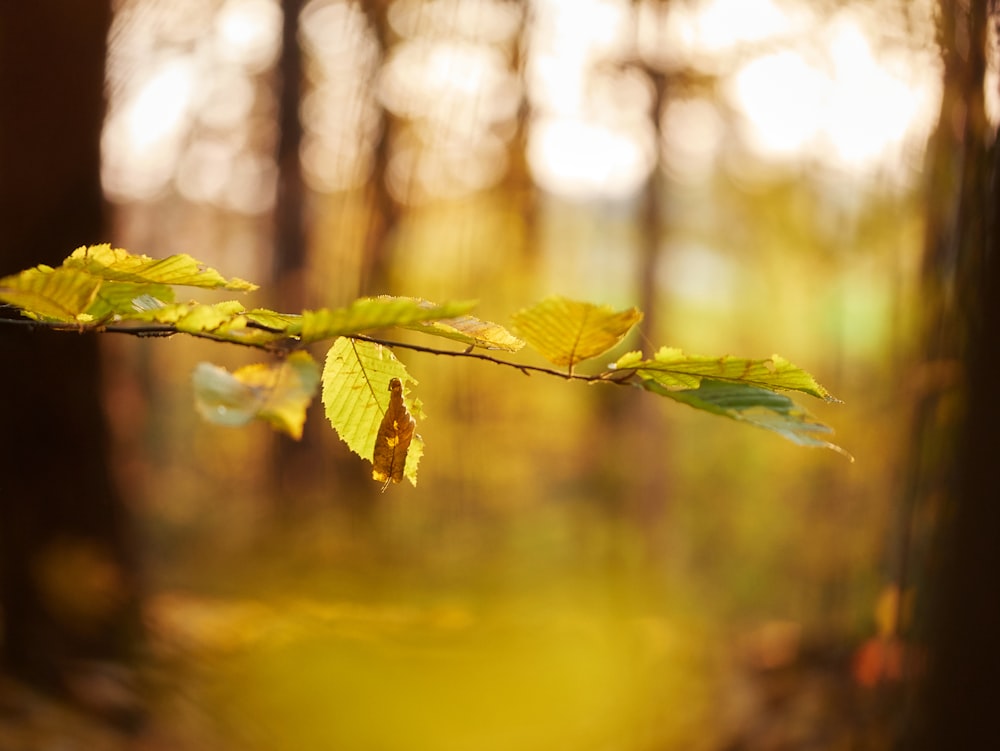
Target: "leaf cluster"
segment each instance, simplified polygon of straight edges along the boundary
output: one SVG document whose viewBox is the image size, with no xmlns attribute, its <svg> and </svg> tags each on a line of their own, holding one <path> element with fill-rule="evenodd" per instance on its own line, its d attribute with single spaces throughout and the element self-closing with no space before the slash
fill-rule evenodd
<svg viewBox="0 0 1000 751">
<path fill-rule="evenodd" d="M 206 420 L 235 427 L 258 419 L 295 438 L 301 437 L 307 409 L 320 386 L 326 416 L 342 440 L 363 459 L 373 461 L 377 438 L 390 408 L 418 424 L 424 417 L 421 403 L 411 395 L 417 383 L 394 353 L 397 348 L 482 359 L 523 370 L 596 383 L 631 385 L 708 412 L 768 429 L 800 445 L 824 447 L 845 453 L 825 438 L 832 431 L 787 397 L 787 392 L 797 392 L 828 401 L 836 401 L 811 375 L 778 355 L 763 359 L 697 356 L 664 346 L 649 358 L 639 351 L 626 353 L 598 374 L 579 375 L 575 366 L 603 355 L 620 343 L 643 317 L 635 307 L 622 310 L 553 296 L 512 315 L 513 330 L 471 315 L 474 301 L 435 303 L 418 298 L 385 296 L 361 298 L 344 307 L 288 313 L 246 307 L 238 300 L 210 303 L 177 299 L 178 287 L 251 292 L 258 286 L 238 278 L 229 279 L 185 254 L 155 260 L 104 244 L 78 248 L 59 267 L 39 266 L 0 279 L 0 299 L 36 325 L 65 330 L 122 332 L 145 336 L 183 334 L 264 349 L 276 356 L 272 360 L 231 371 L 201 362 L 193 374 L 196 408 Z M 378 339 L 375 333 L 397 327 L 464 345 L 459 351 Z M 424 446 L 419 433 L 407 434 L 403 449 L 404 475 L 414 485 Z M 560 370 L 519 363 L 474 351 L 517 352 L 527 345 Z M 325 340 L 332 340 L 321 368 L 306 347 Z M 391 384 L 402 393 L 403 405 L 391 404 Z M 381 481 L 387 474 L 376 467 L 374 476 Z"/>
</svg>

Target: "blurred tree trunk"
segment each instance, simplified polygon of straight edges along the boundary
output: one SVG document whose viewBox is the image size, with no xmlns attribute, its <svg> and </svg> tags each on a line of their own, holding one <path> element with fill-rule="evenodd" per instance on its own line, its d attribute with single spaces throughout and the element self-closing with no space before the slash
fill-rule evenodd
<svg viewBox="0 0 1000 751">
<path fill-rule="evenodd" d="M 304 65 L 299 29 L 304 0 L 283 0 L 282 51 L 278 66 L 280 75 L 279 136 L 277 155 L 279 189 L 275 210 L 275 228 L 272 273 L 278 293 L 274 309 L 294 312 L 332 301 L 311 299 L 307 277 L 310 270 L 309 248 L 310 244 L 309 193 L 303 177 L 300 150 L 304 133 L 300 116 L 304 84 Z M 366 517 L 372 506 L 373 483 L 359 469 L 358 462 L 351 456 L 329 456 L 324 442 L 330 426 L 316 413 L 306 422 L 301 440 L 295 441 L 284 435 L 275 435 L 271 460 L 271 488 L 277 518 L 284 522 L 295 523 L 329 504 L 332 497 L 342 506 L 360 517 Z"/>
<path fill-rule="evenodd" d="M 282 48 L 279 62 L 280 90 L 278 114 L 279 130 L 276 160 L 278 167 L 278 190 L 274 216 L 274 242 L 272 270 L 277 296 L 273 304 L 276 310 L 295 312 L 308 307 L 306 278 L 308 259 L 308 242 L 304 201 L 306 193 L 302 173 L 300 154 L 302 131 L 300 116 L 303 68 L 301 48 L 299 42 L 299 20 L 303 4 L 302 0 L 282 0 Z M 278 519 L 291 520 L 301 511 L 311 482 L 315 483 L 315 468 L 324 466 L 319 459 L 319 443 L 315 436 L 316 420 L 308 420 L 301 440 L 297 442 L 283 435 L 273 436 L 272 469 L 272 493 Z"/>
<path fill-rule="evenodd" d="M 960 362 L 963 401 L 957 422 L 946 417 L 954 412 L 943 383 L 923 410 L 915 447 L 928 488 L 923 495 L 941 494 L 947 499 L 934 515 L 940 528 L 931 550 L 925 631 L 928 648 L 926 671 L 907 730 L 905 748 L 927 749 L 992 747 L 997 735 L 997 682 L 1000 677 L 1000 478 L 996 470 L 996 426 L 1000 424 L 1000 397 L 995 383 L 1000 361 L 997 339 L 1000 323 L 1000 285 L 997 266 L 1000 195 L 994 133 L 986 118 L 983 92 L 987 67 L 987 33 L 991 2 L 974 0 L 969 3 L 940 2 L 940 18 L 945 87 L 938 129 L 930 145 L 926 301 L 938 317 L 928 329 L 928 362 Z"/>
<path fill-rule="evenodd" d="M 108 663 L 126 658 L 137 634 L 135 586 L 124 507 L 110 476 L 100 395 L 99 355 L 96 338 L 0 326 L 0 397 L 4 426 L 0 434 L 0 562 L 3 662 L 12 673 L 50 689 L 70 692 L 77 700 L 97 700 L 91 688 Z M 0 187 L 0 275 L 42 263 L 56 264 L 78 246 L 102 240 L 102 199 L 99 175 L 106 39 L 110 16 L 109 0 L 36 0 L 5 4 L 0 20 Z M 100 706 L 103 711 L 118 712 L 122 706 Z"/>
<path fill-rule="evenodd" d="M 304 276 L 306 272 L 307 252 L 304 199 L 305 191 L 302 175 L 300 155 L 302 128 L 299 115 L 301 103 L 302 77 L 303 73 L 301 49 L 299 43 L 299 18 L 303 4 L 303 0 L 283 0 L 282 50 L 280 60 L 279 136 L 277 152 L 278 178 L 278 191 L 275 212 L 275 245 L 273 263 L 273 272 L 279 295 L 278 309 L 296 311 L 306 305 Z"/>
<path fill-rule="evenodd" d="M 389 160 L 393 125 L 392 114 L 383 108 L 381 133 L 375 148 L 373 175 L 368 185 L 370 212 L 370 221 L 367 229 L 360 285 L 363 294 L 378 294 L 383 292 L 388 273 L 388 241 L 399 219 L 399 208 L 388 189 Z M 388 20 L 388 10 L 391 0 L 370 0 L 362 5 L 378 41 L 382 58 L 381 64 L 385 65 L 391 52 L 392 36 Z"/>
</svg>

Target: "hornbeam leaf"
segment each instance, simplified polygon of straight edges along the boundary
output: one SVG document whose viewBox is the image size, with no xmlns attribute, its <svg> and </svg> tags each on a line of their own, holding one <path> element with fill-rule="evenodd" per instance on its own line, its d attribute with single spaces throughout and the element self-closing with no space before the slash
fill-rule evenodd
<svg viewBox="0 0 1000 751">
<path fill-rule="evenodd" d="M 525 343 L 498 324 L 466 315 L 410 325 L 406 327 L 424 333 L 451 339 L 470 346 L 485 349 L 515 352 L 521 349 Z"/>
<path fill-rule="evenodd" d="M 601 306 L 554 296 L 546 299 L 513 315 L 516 333 L 548 360 L 557 365 L 567 365 L 570 372 L 577 363 L 602 354 L 619 343 L 643 316 L 635 307 L 616 312 L 609 306 Z"/>
<path fill-rule="evenodd" d="M 458 341 L 471 347 L 516 352 L 524 346 L 524 342 L 513 335 L 503 327 L 498 324 L 468 315 L 462 315 L 449 318 L 441 318 L 404 325 L 405 328 Z M 429 310 L 439 307 L 434 303 L 418 298 L 394 298 L 414 300 L 421 308 Z"/>
<path fill-rule="evenodd" d="M 374 464 L 374 450 L 380 427 L 390 406 L 391 397 L 390 382 L 397 378 L 403 386 L 402 397 L 408 412 L 416 421 L 424 418 L 418 401 L 406 398 L 406 384 L 417 384 L 388 348 L 371 342 L 339 336 L 328 351 L 322 377 L 322 397 L 327 418 L 340 437 L 353 452 Z M 402 474 L 415 486 L 417 467 L 423 451 L 423 442 L 419 435 L 413 434 Z"/>
<path fill-rule="evenodd" d="M 214 269 L 205 266 L 187 254 L 172 255 L 162 259 L 153 259 L 143 255 L 132 254 L 123 249 L 112 248 L 109 243 L 78 248 L 64 261 L 63 266 L 83 271 L 97 278 L 108 281 L 176 285 L 246 291 L 257 290 L 257 285 L 238 278 L 226 279 Z"/>
<path fill-rule="evenodd" d="M 231 301 L 209 304 L 190 301 L 183 303 L 174 303 L 134 314 L 130 320 L 172 324 L 180 331 L 187 333 L 200 333 L 214 330 L 231 321 L 244 312 L 244 307 L 237 301 Z"/>
<path fill-rule="evenodd" d="M 225 368 L 210 363 L 200 362 L 192 373 L 196 409 L 204 419 L 215 424 L 236 427 L 245 425 L 254 419 L 266 397 L 264 389 L 245 383 Z"/>
<path fill-rule="evenodd" d="M 373 450 L 372 469 L 372 479 L 383 483 L 383 492 L 390 482 L 398 483 L 402 480 L 408 451 L 415 431 L 416 423 L 404 404 L 402 393 L 402 382 L 397 378 L 392 378 L 389 383 L 390 399 L 377 433 Z"/>
<path fill-rule="evenodd" d="M 181 317 L 176 323 L 178 331 L 189 333 L 215 332 L 226 327 L 237 327 L 241 329 L 245 327 L 245 318 L 241 315 L 245 309 L 239 302 L 233 301 L 211 304 L 195 304 L 190 311 Z"/>
<path fill-rule="evenodd" d="M 670 388 L 654 378 L 642 378 L 639 384 L 646 389 L 696 408 L 773 431 L 797 445 L 827 448 L 854 460 L 844 449 L 822 437 L 833 433 L 832 429 L 820 422 L 786 396 L 767 389 L 740 383 L 728 383 L 704 378 L 696 389 L 678 390 Z"/>
<path fill-rule="evenodd" d="M 420 322 L 451 318 L 465 314 L 474 306 L 476 302 L 451 302 L 439 305 L 408 297 L 381 296 L 373 298 L 361 298 L 345 308 L 304 311 L 299 326 L 293 325 L 286 330 L 290 334 L 298 334 L 303 342 L 313 342 L 334 337 L 354 334 L 389 326 L 403 326 Z"/>
<path fill-rule="evenodd" d="M 61 267 L 56 268 L 41 265 L 0 279 L 0 300 L 21 308 L 30 318 L 57 322 L 90 323 L 93 319 L 85 313 L 101 287 L 101 281 L 81 271 Z"/>
<path fill-rule="evenodd" d="M 208 421 L 225 426 L 242 426 L 257 418 L 268 423 L 276 430 L 297 439 L 301 438 L 307 408 L 313 397 L 319 383 L 319 366 L 305 351 L 296 351 L 277 364 L 258 363 L 243 367 L 231 373 L 224 368 L 207 363 L 200 363 L 194 371 L 193 378 L 197 410 Z"/>
<path fill-rule="evenodd" d="M 118 321 L 130 318 L 138 312 L 164 306 L 174 301 L 174 290 L 169 286 L 163 284 L 103 281 L 93 301 L 85 312 L 96 321 L 112 319 Z"/>
<path fill-rule="evenodd" d="M 0 279 L 0 300 L 20 307 L 28 316 L 47 321 L 70 322 L 84 325 L 131 319 L 135 312 L 159 306 L 147 304 L 150 300 L 164 305 L 174 302 L 172 285 L 181 285 L 246 291 L 256 289 L 256 285 L 239 279 L 225 279 L 216 271 L 183 254 L 156 260 L 104 244 L 78 248 L 56 268 L 43 265 Z"/>
<path fill-rule="evenodd" d="M 746 359 L 727 356 L 713 357 L 686 354 L 679 349 L 662 347 L 651 360 L 643 359 L 641 353 L 631 351 L 623 356 L 611 367 L 617 371 L 632 370 L 641 378 L 655 381 L 664 388 L 670 390 L 684 390 L 697 389 L 704 379 L 762 387 L 767 389 L 797 391 L 831 402 L 839 401 L 834 397 L 807 372 L 777 354 L 765 359 Z"/>
<path fill-rule="evenodd" d="M 277 333 L 281 333 L 288 332 L 290 328 L 295 327 L 301 331 L 301 315 L 281 313 L 266 309 L 256 308 L 246 313 L 247 319 L 256 325 L 264 329 Z"/>
<path fill-rule="evenodd" d="M 287 338 L 286 334 L 256 325 L 250 326 L 250 315 L 238 301 L 227 301 L 209 304 L 192 301 L 177 303 L 155 305 L 153 301 L 138 298 L 134 302 L 139 309 L 121 323 L 126 324 L 158 323 L 179 332 L 217 340 L 255 346 L 264 346 Z"/>
</svg>

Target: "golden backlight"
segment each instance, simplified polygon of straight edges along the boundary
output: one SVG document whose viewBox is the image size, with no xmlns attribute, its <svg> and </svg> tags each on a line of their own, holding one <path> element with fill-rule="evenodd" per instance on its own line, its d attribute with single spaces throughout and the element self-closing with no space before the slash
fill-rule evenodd
<svg viewBox="0 0 1000 751">
<path fill-rule="evenodd" d="M 815 714 L 834 717 L 845 680 L 809 651 L 817 633 L 846 655 L 864 630 L 879 586 L 911 416 L 898 370 L 912 338 L 908 293 L 919 270 L 924 217 L 913 208 L 923 149 L 941 95 L 929 0 L 819 3 L 801 0 L 302 0 L 298 39 L 302 54 L 301 155 L 309 306 L 339 306 L 363 294 L 482 300 L 476 314 L 509 326 L 511 313 L 553 293 L 645 311 L 644 330 L 622 347 L 765 356 L 777 350 L 814 371 L 847 403 L 816 410 L 860 460 L 849 466 L 682 407 L 659 409 L 618 388 L 611 394 L 475 362 L 398 350 L 421 384 L 413 391 L 428 413 L 387 429 L 386 447 L 400 450 L 407 429 L 427 444 L 419 486 L 392 483 L 398 457 L 389 452 L 378 467 L 384 493 L 313 410 L 300 456 L 262 431 L 202 425 L 191 406 L 190 371 L 200 359 L 236 367 L 267 355 L 183 340 L 120 342 L 107 400 L 118 437 L 119 467 L 134 494 L 152 585 L 144 613 L 166 684 L 184 699 L 164 713 L 192 736 L 212 726 L 241 743 L 192 744 L 184 748 L 583 751 L 760 747 L 728 735 L 795 704 L 811 731 Z M 118 0 L 110 43 L 103 176 L 107 196 L 119 204 L 115 241 L 137 253 L 185 252 L 263 286 L 248 304 L 272 306 L 274 234 L 283 3 L 278 0 Z M 812 658 L 824 672 L 781 689 Z"/>
<path fill-rule="evenodd" d="M 699 3 L 631 3 L 624 0 L 533 0 L 527 14 L 501 0 L 396 2 L 388 9 L 392 48 L 380 53 L 377 33 L 360 5 L 342 0 L 313 0 L 303 9 L 301 39 L 308 60 L 302 157 L 310 186 L 321 192 L 353 189 L 369 179 L 388 112 L 394 119 L 385 178 L 394 197 L 403 202 L 459 197 L 495 186 L 508 172 L 519 113 L 526 112 L 527 161 L 535 182 L 549 192 L 579 199 L 633 196 L 659 162 L 682 162 L 697 172 L 699 157 L 711 166 L 725 142 L 757 159 L 802 162 L 858 174 L 889 173 L 906 178 L 907 158 L 924 141 L 938 100 L 929 20 L 918 13 L 913 28 L 886 35 L 880 15 L 848 7 L 826 15 L 804 2 L 709 0 Z M 280 8 L 274 0 L 232 0 L 211 4 L 129 0 L 118 9 L 109 65 L 112 98 L 105 136 L 104 186 L 115 200 L 145 200 L 172 188 L 189 199 L 253 213 L 268 210 L 273 199 L 274 84 L 268 84 L 279 49 Z M 699 90 L 672 87 L 673 78 L 695 72 L 717 78 L 719 84 Z M 703 108 L 671 109 L 674 101 L 704 100 Z M 663 77 L 661 110 L 657 112 L 653 75 Z"/>
<path fill-rule="evenodd" d="M 937 80 L 930 57 L 914 53 L 905 59 L 898 50 L 881 53 L 872 48 L 872 31 L 861 16 L 854 16 L 845 11 L 820 26 L 821 47 L 798 45 L 758 55 L 739 66 L 728 84 L 728 95 L 737 112 L 744 118 L 744 136 L 753 149 L 765 157 L 807 159 L 831 168 L 863 173 L 876 170 L 895 170 L 906 147 L 924 139 L 936 113 L 938 92 L 928 83 Z"/>
</svg>

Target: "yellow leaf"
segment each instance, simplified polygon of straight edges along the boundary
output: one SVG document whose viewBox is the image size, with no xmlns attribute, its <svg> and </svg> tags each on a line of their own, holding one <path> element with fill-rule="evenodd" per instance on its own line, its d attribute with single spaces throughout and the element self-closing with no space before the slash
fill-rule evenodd
<svg viewBox="0 0 1000 751">
<path fill-rule="evenodd" d="M 124 249 L 112 248 L 110 243 L 77 248 L 63 263 L 63 267 L 81 270 L 103 280 L 125 282 L 165 284 L 247 291 L 257 290 L 257 285 L 238 278 L 226 279 L 214 269 L 205 266 L 187 254 L 172 255 L 162 259 L 153 259 L 143 255 L 133 254 Z"/>
<path fill-rule="evenodd" d="M 292 334 L 299 334 L 303 342 L 308 342 L 348 335 L 390 326 L 404 326 L 423 321 L 437 320 L 462 315 L 474 306 L 475 302 L 450 302 L 440 305 L 409 297 L 379 296 L 381 297 L 358 299 L 345 308 L 304 311 L 298 328 L 290 326 L 287 331 Z"/>
<path fill-rule="evenodd" d="M 522 310 L 513 316 L 517 333 L 531 346 L 551 362 L 557 365 L 567 365 L 570 372 L 577 363 L 602 354 L 619 343 L 643 316 L 635 307 L 615 312 L 610 306 L 600 306 L 555 296 L 546 299 L 529 308 Z"/>
<path fill-rule="evenodd" d="M 421 332 L 451 339 L 473 347 L 479 347 L 485 349 L 515 352 L 524 347 L 524 342 L 513 335 L 499 324 L 466 315 L 412 325 L 407 327 Z"/>
<path fill-rule="evenodd" d="M 341 337 L 336 339 L 327 354 L 322 376 L 322 396 L 326 415 L 336 432 L 354 453 L 375 464 L 374 449 L 380 428 L 390 407 L 390 383 L 395 379 L 400 381 L 402 388 L 401 396 L 408 411 L 415 419 L 424 419 L 419 401 L 408 399 L 405 386 L 417 383 L 407 372 L 405 367 L 388 348 L 371 342 Z M 419 435 L 413 434 L 402 473 L 415 486 L 417 469 L 423 451 L 423 442 Z"/>
<path fill-rule="evenodd" d="M 0 279 L 0 300 L 21 308 L 30 317 L 43 320 L 63 322 L 74 322 L 89 321 L 85 312 L 93 301 L 101 285 L 100 281 L 81 271 L 41 265 Z"/>
<path fill-rule="evenodd" d="M 319 383 L 319 367 L 308 353 L 299 350 L 278 363 L 259 363 L 245 366 L 233 372 L 208 363 L 199 363 L 193 375 L 197 409 L 205 419 L 216 424 L 241 427 L 256 418 L 267 422 L 275 429 L 297 439 L 301 438 L 307 408 Z"/>
<path fill-rule="evenodd" d="M 180 285 L 248 291 L 257 286 L 239 279 L 225 279 L 216 271 L 183 254 L 156 260 L 104 244 L 78 248 L 56 268 L 43 265 L 0 279 L 0 300 L 21 308 L 27 316 L 41 320 L 82 324 L 105 323 L 109 321 L 143 320 L 142 312 L 174 302 L 172 286 Z"/>
</svg>

